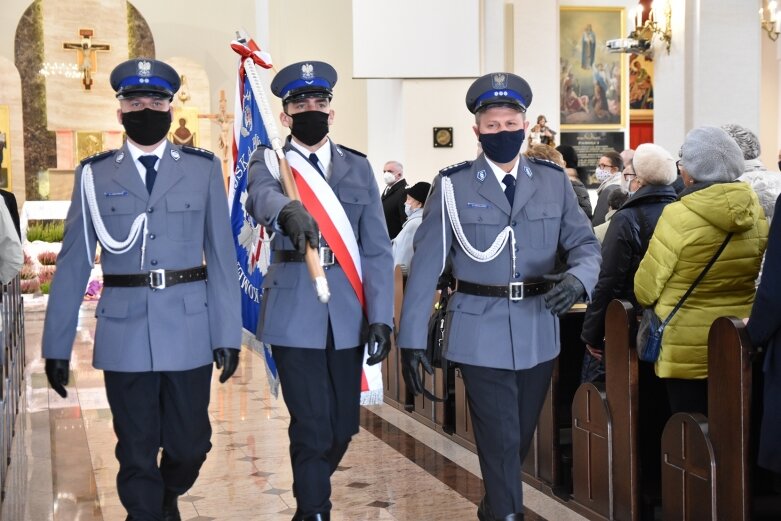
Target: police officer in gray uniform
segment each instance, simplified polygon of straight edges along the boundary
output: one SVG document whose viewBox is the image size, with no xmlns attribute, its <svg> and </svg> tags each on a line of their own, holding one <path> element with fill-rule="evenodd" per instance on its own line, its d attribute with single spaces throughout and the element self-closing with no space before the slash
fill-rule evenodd
<svg viewBox="0 0 781 521">
<path fill-rule="evenodd" d="M 121 105 L 116 114 L 128 137 L 124 147 L 85 159 L 76 170 L 74 189 L 45 319 L 42 350 L 50 386 L 64 398 L 79 309 L 99 241 L 105 288 L 97 306 L 93 366 L 104 371 L 105 385 L 118 442 L 116 452 L 120 467 L 116 482 L 120 499 L 132 520 L 180 520 L 177 498 L 192 486 L 211 446 L 208 409 L 213 361 L 222 371 L 219 381 L 224 382 L 236 371 L 241 343 L 240 293 L 236 272 L 236 259 L 220 162 L 206 150 L 174 146 L 166 138 L 172 118 L 171 101 L 180 84 L 179 73 L 165 63 L 150 59 L 134 59 L 118 65 L 109 77 Z M 159 448 L 164 448 L 158 465 Z"/>
<path fill-rule="evenodd" d="M 459 366 L 464 378 L 486 494 L 478 509 L 478 519 L 485 521 L 523 519 L 520 465 L 526 456 L 550 380 L 553 364 L 559 350 L 559 315 L 565 313 L 578 299 L 589 296 L 596 283 L 601 259 L 599 244 L 582 212 L 563 168 L 548 161 L 518 156 L 528 123 L 524 116 L 532 98 L 531 87 L 520 77 L 506 72 L 485 75 L 474 82 L 466 95 L 467 108 L 476 116 L 474 130 L 485 152 L 474 161 L 466 161 L 441 170 L 424 209 L 423 220 L 415 236 L 415 248 L 402 309 L 398 344 L 402 349 L 402 370 L 407 386 L 417 393 L 423 392 L 418 366 L 432 373 L 425 351 L 428 319 L 437 279 L 449 259 L 457 285 L 448 307 L 448 333 L 445 357 Z M 568 267 L 565 273 L 553 274 L 558 246 L 567 252 Z"/>
<path fill-rule="evenodd" d="M 389 353 L 392 318 L 393 258 L 379 194 L 369 162 L 364 155 L 332 142 L 327 136 L 334 114 L 330 102 L 337 72 L 327 63 L 312 61 L 292 64 L 282 69 L 273 79 L 270 90 L 283 101 L 282 125 L 292 130 L 284 149 L 286 153 L 302 154 L 325 179 L 344 210 L 358 245 L 363 282 L 364 311 L 339 259 L 333 259 L 329 247 L 319 237 L 318 224 L 300 202 L 290 200 L 273 174 L 277 161 L 271 150 L 261 148 L 253 154 L 249 164 L 247 211 L 262 225 L 277 232 L 272 244 L 272 262 L 263 282 L 263 299 L 257 334 L 260 340 L 271 345 L 286 403 L 291 416 L 289 435 L 297 509 L 293 521 L 326 521 L 330 519 L 330 478 L 359 428 L 359 405 L 364 344 L 368 343 L 369 364 L 380 363 Z M 331 294 L 328 304 L 319 302 L 303 261 L 306 244 L 319 248 Z"/>
</svg>

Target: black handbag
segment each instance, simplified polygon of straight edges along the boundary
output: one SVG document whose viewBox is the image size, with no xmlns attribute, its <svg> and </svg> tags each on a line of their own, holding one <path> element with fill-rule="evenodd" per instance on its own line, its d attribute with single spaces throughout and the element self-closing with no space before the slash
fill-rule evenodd
<svg viewBox="0 0 781 521">
<path fill-rule="evenodd" d="M 449 299 L 449 293 L 447 288 L 443 288 L 440 293 L 440 297 L 428 322 L 428 333 L 426 355 L 432 367 L 439 368 L 443 368 L 445 362 L 442 355 L 446 336 L 446 329 L 447 307 Z"/>
<path fill-rule="evenodd" d="M 646 362 L 657 362 L 660 353 L 663 333 L 665 328 L 670 321 L 696 287 L 702 280 L 726 247 L 733 234 L 729 232 L 718 250 L 663 322 L 660 321 L 653 308 L 645 308 L 637 331 L 636 346 L 639 359 Z"/>
</svg>

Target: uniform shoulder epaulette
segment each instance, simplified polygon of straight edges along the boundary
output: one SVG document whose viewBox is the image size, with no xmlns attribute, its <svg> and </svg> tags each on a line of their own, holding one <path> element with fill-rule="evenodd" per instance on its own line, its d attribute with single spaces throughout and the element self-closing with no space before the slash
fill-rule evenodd
<svg viewBox="0 0 781 521">
<path fill-rule="evenodd" d="M 109 150 L 100 152 L 83 159 L 80 164 L 84 166 L 102 159 L 114 154 L 118 150 L 114 149 L 115 150 Z"/>
<path fill-rule="evenodd" d="M 458 163 L 448 166 L 440 170 L 439 174 L 443 176 L 449 176 L 471 165 L 473 163 L 470 161 L 463 161 Z"/>
<path fill-rule="evenodd" d="M 564 168 L 559 164 L 549 160 L 533 157 L 526 157 L 533 163 L 551 167 L 564 173 Z"/>
<path fill-rule="evenodd" d="M 186 145 L 182 145 L 181 148 L 182 151 L 187 153 L 201 156 L 210 159 L 214 159 L 214 153 L 208 150 L 202 148 Z"/>
<path fill-rule="evenodd" d="M 338 144 L 338 147 L 342 149 L 346 150 L 361 157 L 367 158 L 366 154 L 363 153 L 350 148 L 345 146 L 341 144 Z"/>
</svg>

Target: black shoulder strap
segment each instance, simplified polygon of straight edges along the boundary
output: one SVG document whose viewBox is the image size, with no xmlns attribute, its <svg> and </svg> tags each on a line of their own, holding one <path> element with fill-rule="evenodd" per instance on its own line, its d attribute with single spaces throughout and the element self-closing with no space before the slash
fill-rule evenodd
<svg viewBox="0 0 781 521">
<path fill-rule="evenodd" d="M 721 254 L 726 247 L 734 232 L 729 232 L 715 254 L 704 268 L 700 274 L 681 298 L 674 308 L 660 326 L 660 330 L 666 326 L 688 297 L 689 297 L 696 287 L 702 280 Z"/>
</svg>

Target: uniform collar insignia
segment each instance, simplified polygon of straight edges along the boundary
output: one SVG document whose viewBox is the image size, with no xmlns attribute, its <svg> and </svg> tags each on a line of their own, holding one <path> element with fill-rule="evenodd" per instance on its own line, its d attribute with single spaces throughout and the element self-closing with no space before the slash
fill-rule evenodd
<svg viewBox="0 0 781 521">
<path fill-rule="evenodd" d="M 180 154 L 178 150 L 172 149 L 171 148 L 170 153 L 171 157 L 176 161 L 178 161 L 180 158 Z"/>
<path fill-rule="evenodd" d="M 507 76 L 501 73 L 497 73 L 492 76 L 492 88 L 497 89 L 502 89 L 507 88 Z"/>
<path fill-rule="evenodd" d="M 343 152 L 339 147 L 335 147 L 337 151 L 341 157 L 344 157 L 344 153 Z"/>
<path fill-rule="evenodd" d="M 476 173 L 476 178 L 479 180 L 477 181 L 483 182 L 486 176 L 486 172 L 485 170 L 481 170 Z"/>
<path fill-rule="evenodd" d="M 524 170 L 527 176 L 527 177 L 532 178 L 533 176 L 533 174 L 530 168 L 526 165 L 524 165 Z"/>
<path fill-rule="evenodd" d="M 124 152 L 121 152 L 116 156 L 115 161 L 117 163 L 121 163 L 123 160 L 125 155 Z"/>
</svg>

